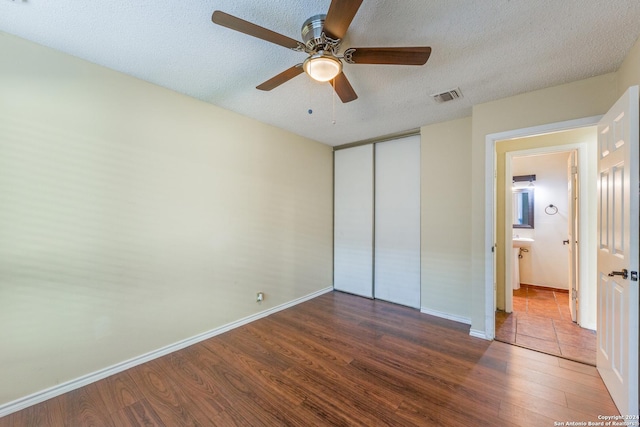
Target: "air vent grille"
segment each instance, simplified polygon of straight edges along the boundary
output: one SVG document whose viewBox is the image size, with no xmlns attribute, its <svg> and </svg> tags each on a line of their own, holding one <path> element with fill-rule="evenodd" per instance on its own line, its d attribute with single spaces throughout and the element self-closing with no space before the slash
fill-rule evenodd
<svg viewBox="0 0 640 427">
<path fill-rule="evenodd" d="M 462 98 L 462 94 L 459 88 L 455 88 L 444 92 L 432 95 L 433 99 L 438 103 L 442 103 L 454 100 L 460 98 Z"/>
</svg>

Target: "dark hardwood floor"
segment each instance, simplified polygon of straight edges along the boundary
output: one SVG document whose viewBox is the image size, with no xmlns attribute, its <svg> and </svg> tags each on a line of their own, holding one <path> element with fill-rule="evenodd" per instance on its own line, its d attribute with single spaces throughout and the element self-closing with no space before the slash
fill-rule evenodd
<svg viewBox="0 0 640 427">
<path fill-rule="evenodd" d="M 468 326 L 426 315 L 415 310 L 380 301 L 374 301 L 337 292 L 333 292 L 184 349 L 0 419 L 0 426 L 264 426 L 553 426 L 555 421 L 597 421 L 597 416 L 619 414 L 594 367 L 499 342 L 489 342 L 469 336 Z"/>
</svg>

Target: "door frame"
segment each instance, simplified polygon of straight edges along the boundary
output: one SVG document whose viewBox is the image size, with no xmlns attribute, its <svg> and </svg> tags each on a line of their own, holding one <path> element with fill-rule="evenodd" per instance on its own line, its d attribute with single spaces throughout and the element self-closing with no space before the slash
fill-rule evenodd
<svg viewBox="0 0 640 427">
<path fill-rule="evenodd" d="M 587 269 L 589 264 L 586 259 L 589 252 L 589 247 L 593 246 L 588 236 L 589 215 L 589 199 L 586 195 L 590 178 L 595 179 L 595 170 L 591 171 L 593 176 L 588 176 L 588 142 L 578 142 L 551 146 L 505 152 L 505 183 L 510 183 L 512 172 L 512 161 L 514 157 L 518 157 L 559 153 L 575 151 L 578 153 L 578 162 L 579 178 L 578 193 L 581 216 L 579 220 L 580 239 L 578 243 L 578 263 L 580 270 L 578 288 L 578 294 L 581 310 L 578 310 L 580 317 L 576 320 L 579 325 L 595 330 L 595 318 L 591 321 L 586 314 L 595 311 L 596 306 L 590 307 L 586 295 L 596 295 L 595 286 L 588 286 L 588 277 Z M 505 311 L 509 313 L 513 311 L 513 305 L 512 284 L 510 279 L 512 272 L 512 251 L 504 250 L 505 272 Z M 512 216 L 512 204 L 507 203 L 507 199 L 512 196 L 511 186 L 505 185 L 504 223 L 505 237 L 502 243 L 505 248 L 510 248 L 513 231 L 512 225 L 507 219 Z"/>
<path fill-rule="evenodd" d="M 496 155 L 495 146 L 497 141 L 513 139 L 592 126 L 596 126 L 603 115 L 589 117 L 506 131 L 486 135 L 485 140 L 485 248 L 485 293 L 484 297 L 485 307 L 485 338 L 491 340 L 495 338 L 495 294 L 496 290 L 495 273 L 495 246 L 497 245 L 495 232 L 496 228 L 495 220 L 496 192 Z"/>
</svg>

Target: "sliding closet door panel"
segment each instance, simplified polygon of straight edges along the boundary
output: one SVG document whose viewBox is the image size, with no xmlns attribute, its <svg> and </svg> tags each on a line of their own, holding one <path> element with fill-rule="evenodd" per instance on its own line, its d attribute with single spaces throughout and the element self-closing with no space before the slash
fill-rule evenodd
<svg viewBox="0 0 640 427">
<path fill-rule="evenodd" d="M 335 192 L 334 199 L 334 289 L 372 298 L 373 295 L 373 145 L 367 145 L 335 151 L 334 156 L 335 161 L 334 178 Z"/>
<path fill-rule="evenodd" d="M 420 139 L 418 135 L 407 138 L 376 144 L 375 165 L 375 298 L 416 308 L 420 308 Z"/>
</svg>

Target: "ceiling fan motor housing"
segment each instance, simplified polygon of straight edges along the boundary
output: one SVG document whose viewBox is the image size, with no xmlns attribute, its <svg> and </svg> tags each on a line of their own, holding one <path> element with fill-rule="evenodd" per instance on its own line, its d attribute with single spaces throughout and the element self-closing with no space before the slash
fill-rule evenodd
<svg viewBox="0 0 640 427">
<path fill-rule="evenodd" d="M 327 38 L 323 31 L 326 14 L 318 14 L 320 15 L 315 15 L 307 19 L 304 23 L 301 30 L 303 40 L 306 46 L 311 52 L 326 51 L 334 53 L 339 44 L 340 40 L 334 40 Z"/>
</svg>

